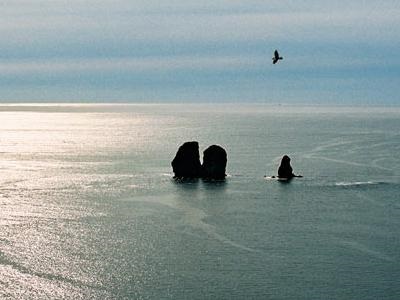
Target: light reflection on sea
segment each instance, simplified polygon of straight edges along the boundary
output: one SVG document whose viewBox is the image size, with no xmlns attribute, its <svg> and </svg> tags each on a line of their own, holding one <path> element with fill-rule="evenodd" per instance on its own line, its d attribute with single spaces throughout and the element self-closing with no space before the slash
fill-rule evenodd
<svg viewBox="0 0 400 300">
<path fill-rule="evenodd" d="M 122 299 L 235 299 L 256 298 L 269 299 L 396 299 L 400 292 L 395 279 L 400 276 L 398 235 L 400 207 L 397 197 L 400 190 L 399 169 L 400 160 L 393 154 L 399 152 L 400 112 L 395 109 L 295 108 L 243 105 L 24 105 L 14 106 L 2 105 L 0 109 L 0 279 L 0 298 L 8 299 Z M 200 151 L 217 142 L 227 149 L 229 178 L 221 184 L 196 181 L 180 184 L 172 181 L 170 163 L 180 143 L 191 140 L 200 141 Z M 263 175 L 273 175 L 282 154 L 290 154 L 296 172 L 304 174 L 304 178 L 286 184 L 264 179 Z"/>
</svg>

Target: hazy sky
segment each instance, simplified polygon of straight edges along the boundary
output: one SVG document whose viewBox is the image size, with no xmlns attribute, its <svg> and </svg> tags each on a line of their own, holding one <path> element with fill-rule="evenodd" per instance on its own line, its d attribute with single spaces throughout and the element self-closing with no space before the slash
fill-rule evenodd
<svg viewBox="0 0 400 300">
<path fill-rule="evenodd" d="M 299 0 L 295 1 L 175 0 L 169 1 L 135 0 L 4 0 L 0 2 L 0 101 L 5 102 L 25 101 L 106 102 L 122 101 L 163 102 L 228 101 L 286 103 L 390 104 L 398 104 L 400 99 L 400 0 L 358 1 Z M 285 59 L 272 66 L 271 58 L 276 48 Z"/>
</svg>

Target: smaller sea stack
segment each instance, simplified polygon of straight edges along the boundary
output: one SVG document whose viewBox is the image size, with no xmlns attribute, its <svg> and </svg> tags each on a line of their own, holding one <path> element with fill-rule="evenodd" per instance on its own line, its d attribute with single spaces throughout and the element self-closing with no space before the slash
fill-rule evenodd
<svg viewBox="0 0 400 300">
<path fill-rule="evenodd" d="M 278 169 L 278 177 L 281 178 L 285 178 L 290 179 L 296 176 L 293 174 L 293 170 L 290 164 L 290 157 L 286 155 L 285 154 L 282 158 L 281 163 Z"/>
</svg>

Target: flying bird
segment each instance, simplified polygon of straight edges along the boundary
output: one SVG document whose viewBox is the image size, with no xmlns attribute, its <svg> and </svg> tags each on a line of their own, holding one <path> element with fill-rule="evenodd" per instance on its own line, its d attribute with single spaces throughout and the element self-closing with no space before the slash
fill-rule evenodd
<svg viewBox="0 0 400 300">
<path fill-rule="evenodd" d="M 279 61 L 277 60 L 282 60 L 283 58 L 284 57 L 280 57 L 278 51 L 276 50 L 275 49 L 274 56 L 272 59 L 274 65 L 275 64 Z"/>
</svg>

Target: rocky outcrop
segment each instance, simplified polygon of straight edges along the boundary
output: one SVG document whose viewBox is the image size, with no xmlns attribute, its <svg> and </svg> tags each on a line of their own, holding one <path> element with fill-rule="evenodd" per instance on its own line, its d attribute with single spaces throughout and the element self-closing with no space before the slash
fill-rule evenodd
<svg viewBox="0 0 400 300">
<path fill-rule="evenodd" d="M 225 150 L 220 146 L 216 145 L 212 145 L 206 149 L 203 153 L 203 162 L 201 172 L 202 178 L 207 179 L 213 179 L 220 180 L 226 177 L 225 170 L 226 172 L 227 158 L 227 154 Z"/>
<path fill-rule="evenodd" d="M 179 147 L 175 157 L 171 163 L 174 174 L 174 178 L 179 179 L 186 179 L 199 178 L 216 180 L 220 180 L 226 178 L 227 153 L 221 146 L 213 145 L 207 148 L 203 153 L 203 165 L 200 164 L 199 153 L 199 147 L 198 142 L 194 141 L 186 142 Z"/>
<path fill-rule="evenodd" d="M 187 142 L 180 146 L 177 152 L 175 157 L 171 163 L 175 177 L 176 178 L 197 178 L 201 177 L 201 168 L 199 152 L 199 147 L 198 142 L 194 141 L 190 141 L 192 142 Z"/>
<path fill-rule="evenodd" d="M 282 158 L 281 163 L 278 169 L 278 177 L 281 178 L 285 178 L 290 179 L 296 176 L 296 175 L 293 174 L 293 170 L 290 164 L 290 157 L 286 155 L 285 154 Z"/>
</svg>

